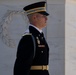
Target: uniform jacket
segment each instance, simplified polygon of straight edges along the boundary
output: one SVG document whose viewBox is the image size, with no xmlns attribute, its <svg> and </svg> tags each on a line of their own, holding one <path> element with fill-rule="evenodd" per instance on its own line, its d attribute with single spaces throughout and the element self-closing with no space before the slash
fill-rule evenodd
<svg viewBox="0 0 76 75">
<path fill-rule="evenodd" d="M 27 34 L 22 37 L 20 41 L 18 46 L 16 60 L 14 66 L 14 75 L 49 75 L 48 71 L 34 71 L 36 70 L 31 71 L 30 68 L 31 66 L 36 65 L 48 65 L 49 53 L 49 48 L 45 39 L 43 35 L 44 34 L 42 34 L 37 30 L 33 27 L 31 26 L 29 26 L 29 32 L 33 35 L 35 42 L 35 47 L 36 47 L 34 52 L 34 43 L 32 38 L 31 35 Z"/>
</svg>

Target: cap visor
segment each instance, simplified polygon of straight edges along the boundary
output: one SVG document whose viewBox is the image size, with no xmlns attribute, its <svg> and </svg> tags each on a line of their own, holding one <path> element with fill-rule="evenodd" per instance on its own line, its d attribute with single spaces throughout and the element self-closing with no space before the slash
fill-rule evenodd
<svg viewBox="0 0 76 75">
<path fill-rule="evenodd" d="M 47 16 L 50 15 L 46 12 L 37 12 L 39 13 Z"/>
</svg>

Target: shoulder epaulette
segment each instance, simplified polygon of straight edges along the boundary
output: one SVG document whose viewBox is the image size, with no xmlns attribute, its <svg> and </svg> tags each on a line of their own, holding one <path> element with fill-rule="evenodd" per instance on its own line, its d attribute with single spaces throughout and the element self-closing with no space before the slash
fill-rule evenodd
<svg viewBox="0 0 76 75">
<path fill-rule="evenodd" d="M 30 33 L 25 33 L 21 36 L 29 35 L 33 35 Z"/>
</svg>

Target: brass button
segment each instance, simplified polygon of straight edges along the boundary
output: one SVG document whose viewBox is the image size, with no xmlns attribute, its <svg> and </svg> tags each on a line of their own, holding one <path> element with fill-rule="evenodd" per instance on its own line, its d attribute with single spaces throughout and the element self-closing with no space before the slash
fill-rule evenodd
<svg viewBox="0 0 76 75">
<path fill-rule="evenodd" d="M 43 40 L 43 37 L 42 38 Z"/>
<path fill-rule="evenodd" d="M 40 52 L 43 53 L 43 51 Z"/>
<path fill-rule="evenodd" d="M 40 37 L 40 34 L 39 35 Z"/>
</svg>

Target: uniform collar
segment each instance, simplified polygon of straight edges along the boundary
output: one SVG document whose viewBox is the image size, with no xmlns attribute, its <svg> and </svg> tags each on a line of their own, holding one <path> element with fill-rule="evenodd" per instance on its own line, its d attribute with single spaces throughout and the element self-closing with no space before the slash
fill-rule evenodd
<svg viewBox="0 0 76 75">
<path fill-rule="evenodd" d="M 41 33 L 42 33 L 42 30 L 41 30 L 35 26 L 31 24 L 29 25 L 33 27 L 36 29 Z"/>
<path fill-rule="evenodd" d="M 29 32 L 33 34 L 35 36 L 41 36 L 41 34 L 37 29 L 32 26 L 29 26 Z"/>
</svg>

